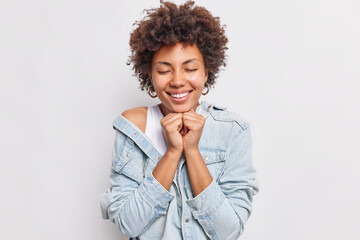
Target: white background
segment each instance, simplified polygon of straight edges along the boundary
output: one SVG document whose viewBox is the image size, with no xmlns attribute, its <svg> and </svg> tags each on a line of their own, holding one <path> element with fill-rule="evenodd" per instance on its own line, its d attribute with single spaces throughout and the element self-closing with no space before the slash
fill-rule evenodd
<svg viewBox="0 0 360 240">
<path fill-rule="evenodd" d="M 207 1 L 203 0 L 196 3 L 206 7 L 226 24 L 229 41 L 228 66 L 222 71 L 215 88 L 203 99 L 224 106 L 245 118 L 251 124 L 253 137 L 253 161 L 257 170 L 261 189 L 254 201 L 254 210 L 241 238 L 249 240 L 360 239 L 360 196 L 359 191 L 360 171 L 360 110 L 360 2 L 356 0 L 339 0 Z M 109 176 L 114 135 L 111 121 L 127 108 L 157 103 L 138 89 L 138 83 L 126 61 L 130 53 L 128 43 L 133 21 L 143 18 L 142 9 L 159 6 L 159 1 L 42 0 L 0 0 L 0 181 L 1 197 L 0 204 L 0 239 L 87 239 L 125 239 L 110 221 L 102 220 L 99 205 L 100 194 L 109 186 Z"/>
</svg>

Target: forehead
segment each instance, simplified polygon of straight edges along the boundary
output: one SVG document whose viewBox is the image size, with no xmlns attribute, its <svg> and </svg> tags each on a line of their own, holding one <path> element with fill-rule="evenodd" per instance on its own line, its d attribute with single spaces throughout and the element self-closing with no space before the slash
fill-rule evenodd
<svg viewBox="0 0 360 240">
<path fill-rule="evenodd" d="M 190 44 L 185 46 L 183 43 L 180 42 L 174 45 L 164 45 L 157 50 L 154 55 L 153 59 L 153 63 L 155 63 L 158 61 L 165 61 L 171 63 L 175 63 L 179 62 L 182 63 L 188 60 L 189 59 L 195 58 L 199 60 L 201 62 L 203 62 L 203 58 L 201 53 L 196 44 L 190 45 Z"/>
</svg>

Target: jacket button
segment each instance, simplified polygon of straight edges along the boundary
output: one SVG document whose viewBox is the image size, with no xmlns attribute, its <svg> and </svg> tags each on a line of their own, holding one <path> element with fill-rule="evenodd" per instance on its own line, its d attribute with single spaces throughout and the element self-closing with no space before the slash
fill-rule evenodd
<svg viewBox="0 0 360 240">
<path fill-rule="evenodd" d="M 137 136 L 137 133 L 134 133 L 134 136 Z"/>
<path fill-rule="evenodd" d="M 195 211 L 199 210 L 195 207 L 193 207 L 193 210 Z"/>
<path fill-rule="evenodd" d="M 187 219 L 186 218 L 185 223 L 188 223 L 189 221 L 189 219 Z"/>
<path fill-rule="evenodd" d="M 126 157 L 130 157 L 132 155 L 128 152 L 126 155 Z"/>
<path fill-rule="evenodd" d="M 206 160 L 208 160 L 208 156 L 206 156 L 204 160 L 208 161 Z"/>
</svg>

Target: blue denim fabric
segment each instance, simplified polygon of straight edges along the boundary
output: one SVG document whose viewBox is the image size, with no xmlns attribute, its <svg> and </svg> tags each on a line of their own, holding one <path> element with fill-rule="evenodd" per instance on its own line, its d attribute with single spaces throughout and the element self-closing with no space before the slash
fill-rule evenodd
<svg viewBox="0 0 360 240">
<path fill-rule="evenodd" d="M 162 156 L 153 146 L 147 136 L 134 125 L 121 115 L 112 123 L 116 133 L 110 179 L 110 188 L 104 192 L 101 198 L 101 208 L 104 219 L 111 219 L 122 232 L 132 238 L 138 237 L 142 240 L 167 239 L 237 239 L 244 230 L 244 225 L 251 213 L 253 196 L 258 192 L 258 182 L 256 178 L 256 171 L 252 165 L 251 150 L 251 137 L 249 124 L 241 118 L 230 112 L 202 101 L 195 111 L 204 116 L 206 120 L 199 144 L 199 149 L 213 179 L 210 185 L 195 197 L 193 196 L 185 159 L 181 157 L 171 188 L 168 192 L 152 175 L 152 171 Z"/>
</svg>

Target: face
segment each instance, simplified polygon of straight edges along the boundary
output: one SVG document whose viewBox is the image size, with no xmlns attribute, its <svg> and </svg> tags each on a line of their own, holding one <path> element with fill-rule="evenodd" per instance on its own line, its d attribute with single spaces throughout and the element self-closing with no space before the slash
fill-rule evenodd
<svg viewBox="0 0 360 240">
<path fill-rule="evenodd" d="M 151 81 L 157 95 L 162 103 L 160 107 L 164 115 L 165 115 L 171 112 L 186 112 L 199 105 L 199 99 L 202 93 L 207 77 L 207 71 L 206 71 L 202 55 L 196 45 L 187 45 L 186 47 L 181 43 L 177 43 L 175 46 L 163 45 L 155 54 L 152 61 L 152 68 Z"/>
</svg>

